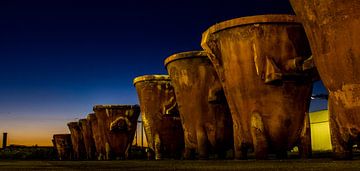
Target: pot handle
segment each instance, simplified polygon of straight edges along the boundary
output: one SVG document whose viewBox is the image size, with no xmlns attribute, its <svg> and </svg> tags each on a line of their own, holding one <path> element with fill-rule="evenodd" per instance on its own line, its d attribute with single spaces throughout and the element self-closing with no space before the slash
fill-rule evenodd
<svg viewBox="0 0 360 171">
<path fill-rule="evenodd" d="M 295 57 L 286 61 L 284 65 L 284 71 L 280 70 L 278 66 L 272 58 L 268 57 L 266 57 L 266 61 L 265 78 L 265 83 L 271 83 L 275 81 L 282 80 L 283 75 L 287 73 L 288 74 L 295 73 L 300 72 L 298 73 L 305 72 L 309 72 L 313 69 L 315 68 L 314 61 L 312 56 L 311 56 L 304 60 L 303 61 L 304 57 Z"/>
<path fill-rule="evenodd" d="M 303 61 L 302 68 L 303 71 L 309 70 L 315 68 L 314 59 L 313 61 L 313 56 L 311 55 L 310 57 Z"/>
<path fill-rule="evenodd" d="M 173 114 L 177 112 L 177 103 L 174 97 L 172 97 L 169 99 L 170 100 L 166 102 L 163 107 L 162 113 L 166 115 L 168 115 Z"/>
<path fill-rule="evenodd" d="M 225 80 L 223 68 L 223 63 L 221 59 L 217 57 L 215 52 L 218 51 L 217 43 L 215 39 L 213 37 L 214 35 L 209 33 L 208 31 L 204 33 L 203 33 L 202 37 L 201 46 L 205 52 L 206 52 L 208 57 L 212 63 L 216 71 L 221 82 L 224 82 Z"/>
</svg>

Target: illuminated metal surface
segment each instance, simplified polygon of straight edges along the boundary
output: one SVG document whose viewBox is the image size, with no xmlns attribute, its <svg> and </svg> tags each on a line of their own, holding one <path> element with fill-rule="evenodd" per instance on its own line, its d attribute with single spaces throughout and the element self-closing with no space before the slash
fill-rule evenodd
<svg viewBox="0 0 360 171">
<path fill-rule="evenodd" d="M 234 19 L 216 24 L 203 33 L 201 45 L 207 52 L 220 78 L 231 112 L 233 120 L 235 152 L 235 157 L 239 159 L 247 158 L 247 152 L 250 148 L 255 150 L 256 158 L 261 159 L 267 158 L 269 152 L 276 153 L 279 158 L 286 158 L 287 151 L 296 145 L 300 146 L 300 151 L 303 157 L 308 157 L 311 152 L 309 123 L 307 114 L 309 106 L 312 87 L 312 81 L 316 72 L 311 67 L 311 53 L 304 30 L 295 16 L 287 15 L 262 15 Z"/>
</svg>

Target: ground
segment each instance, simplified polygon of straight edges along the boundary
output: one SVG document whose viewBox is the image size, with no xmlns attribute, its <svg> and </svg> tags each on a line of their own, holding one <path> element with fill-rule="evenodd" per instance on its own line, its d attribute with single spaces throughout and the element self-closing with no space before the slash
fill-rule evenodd
<svg viewBox="0 0 360 171">
<path fill-rule="evenodd" d="M 136 160 L 122 161 L 0 161 L 0 170 L 56 170 L 54 171 L 63 170 L 69 171 L 76 170 L 152 170 L 238 170 L 267 171 L 271 170 L 284 171 L 290 170 L 291 171 L 310 170 L 314 171 L 323 170 L 330 171 L 341 170 L 339 171 L 352 170 L 356 171 L 360 170 L 360 160 L 344 161 L 334 161 L 330 159 L 314 159 L 308 160 L 292 159 L 290 160 L 275 160 L 257 161 L 253 160 L 241 161 L 230 160 L 222 161 L 209 160 L 207 161 L 187 161 L 175 160 L 153 161 Z"/>
</svg>

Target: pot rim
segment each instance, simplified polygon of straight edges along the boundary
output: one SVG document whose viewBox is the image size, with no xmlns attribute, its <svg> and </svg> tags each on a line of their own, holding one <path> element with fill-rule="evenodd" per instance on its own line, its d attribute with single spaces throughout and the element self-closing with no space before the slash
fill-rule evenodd
<svg viewBox="0 0 360 171">
<path fill-rule="evenodd" d="M 53 134 L 53 137 L 58 137 L 71 136 L 71 134 L 68 134 L 64 133 L 62 134 Z"/>
<path fill-rule="evenodd" d="M 94 105 L 93 108 L 94 112 L 96 110 L 111 109 L 140 109 L 139 105 L 131 105 L 115 104 L 107 104 L 103 105 Z"/>
<path fill-rule="evenodd" d="M 88 114 L 86 119 L 90 120 L 92 116 L 93 117 L 96 117 L 95 113 L 90 113 Z"/>
<path fill-rule="evenodd" d="M 83 119 L 79 119 L 79 123 L 83 122 L 87 122 L 87 119 L 85 118 L 81 118 Z"/>
<path fill-rule="evenodd" d="M 69 127 L 74 127 L 79 126 L 79 122 L 78 121 L 76 122 L 68 122 L 67 125 Z"/>
<path fill-rule="evenodd" d="M 221 22 L 211 26 L 203 33 L 203 37 L 207 34 L 211 34 L 224 30 L 239 26 L 252 24 L 273 23 L 292 23 L 301 24 L 301 22 L 295 15 L 289 14 L 267 14 L 263 15 L 258 15 L 242 17 L 237 18 L 224 21 Z"/>
<path fill-rule="evenodd" d="M 153 75 L 146 75 L 135 77 L 133 81 L 133 85 L 135 85 L 137 83 L 147 81 L 154 81 L 152 82 L 161 81 L 171 81 L 170 76 L 168 75 L 155 74 Z"/>
<path fill-rule="evenodd" d="M 207 52 L 203 51 L 186 51 L 188 52 L 183 52 L 174 54 L 168 57 L 164 60 L 164 64 L 166 68 L 168 64 L 174 61 L 182 59 L 197 58 L 201 58 L 206 57 L 207 59 L 208 55 L 207 57 Z"/>
</svg>

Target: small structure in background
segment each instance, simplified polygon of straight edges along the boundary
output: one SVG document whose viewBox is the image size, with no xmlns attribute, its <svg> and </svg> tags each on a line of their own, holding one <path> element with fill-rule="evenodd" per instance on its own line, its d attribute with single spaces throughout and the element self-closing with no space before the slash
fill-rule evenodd
<svg viewBox="0 0 360 171">
<path fill-rule="evenodd" d="M 6 149 L 7 145 L 7 132 L 4 132 L 3 135 L 3 140 L 2 149 Z"/>
</svg>

